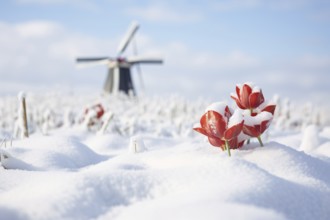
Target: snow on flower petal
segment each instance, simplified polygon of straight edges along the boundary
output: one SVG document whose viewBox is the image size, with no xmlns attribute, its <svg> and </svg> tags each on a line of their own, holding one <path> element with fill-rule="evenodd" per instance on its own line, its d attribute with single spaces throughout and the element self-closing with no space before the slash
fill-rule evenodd
<svg viewBox="0 0 330 220">
<path fill-rule="evenodd" d="M 233 114 L 230 118 L 228 123 L 228 127 L 232 127 L 233 126 L 241 123 L 244 119 L 242 113 L 239 109 L 236 109 Z"/>
<path fill-rule="evenodd" d="M 206 112 L 209 111 L 214 111 L 218 113 L 223 116 L 224 116 L 228 119 L 231 115 L 232 114 L 230 109 L 226 103 L 224 102 L 216 102 L 214 103 L 213 103 L 206 108 Z M 227 120 L 226 122 L 228 122 Z"/>
<path fill-rule="evenodd" d="M 248 135 L 252 137 L 259 137 L 269 126 L 273 117 L 274 116 L 270 113 L 265 111 L 260 113 L 255 116 L 253 116 L 246 114 L 244 116 L 244 121 L 243 132 Z"/>
<path fill-rule="evenodd" d="M 237 136 L 241 133 L 243 125 L 243 118 L 242 114 L 240 110 L 236 109 L 234 113 L 230 118 L 227 126 L 227 130 L 225 131 L 224 136 L 226 140 L 230 140 Z"/>
</svg>

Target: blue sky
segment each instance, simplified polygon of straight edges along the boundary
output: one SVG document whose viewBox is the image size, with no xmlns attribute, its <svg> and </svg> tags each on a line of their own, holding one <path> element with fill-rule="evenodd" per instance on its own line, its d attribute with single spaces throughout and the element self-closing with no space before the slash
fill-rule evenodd
<svg viewBox="0 0 330 220">
<path fill-rule="evenodd" d="M 324 100 L 330 93 L 330 81 L 328 75 L 330 71 L 330 2 L 326 0 L 215 0 L 198 1 L 178 0 L 174 1 L 90 0 L 14 0 L 0 2 L 0 61 L 1 93 L 14 92 L 22 88 L 61 86 L 71 88 L 90 87 L 96 91 L 101 89 L 107 72 L 104 66 L 79 69 L 75 67 L 74 59 L 78 56 L 92 56 L 115 55 L 117 46 L 132 20 L 138 21 L 141 26 L 136 37 L 139 53 L 165 57 L 163 66 L 142 66 L 146 94 L 156 94 L 165 95 L 177 93 L 190 98 L 202 96 L 214 99 L 227 98 L 234 89 L 236 83 L 251 81 L 259 85 L 267 96 L 271 96 L 276 93 L 283 97 L 299 100 L 309 99 L 315 101 Z M 133 70 L 137 89 L 141 92 L 140 83 Z M 132 49 L 128 47 L 126 56 L 132 55 Z"/>
</svg>

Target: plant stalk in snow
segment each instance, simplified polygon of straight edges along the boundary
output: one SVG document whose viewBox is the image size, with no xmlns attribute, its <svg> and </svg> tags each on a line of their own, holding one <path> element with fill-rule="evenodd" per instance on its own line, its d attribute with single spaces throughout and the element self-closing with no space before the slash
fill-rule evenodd
<svg viewBox="0 0 330 220">
<path fill-rule="evenodd" d="M 23 133 L 24 137 L 29 137 L 28 131 L 27 120 L 26 105 L 25 97 L 23 97 L 22 100 L 22 108 L 23 112 L 22 110 L 23 122 Z"/>
<path fill-rule="evenodd" d="M 264 146 L 262 140 L 261 141 L 261 136 L 260 134 L 257 138 L 262 148 Z"/>
<path fill-rule="evenodd" d="M 226 148 L 228 152 L 228 156 L 231 156 L 230 148 L 229 143 L 226 139 L 225 144 L 225 148 Z"/>
</svg>

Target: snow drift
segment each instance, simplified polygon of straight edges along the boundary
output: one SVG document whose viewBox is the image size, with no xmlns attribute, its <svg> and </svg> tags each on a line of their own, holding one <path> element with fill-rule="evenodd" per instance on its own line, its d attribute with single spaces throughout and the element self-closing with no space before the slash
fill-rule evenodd
<svg viewBox="0 0 330 220">
<path fill-rule="evenodd" d="M 318 120 L 302 110 L 300 115 L 298 110 L 293 114 L 285 104 L 275 113 L 274 122 L 265 136 L 265 147 L 260 147 L 256 140 L 238 150 L 233 150 L 231 159 L 218 148 L 211 146 L 203 136 L 193 133 L 192 129 L 207 105 L 202 101 L 190 102 L 174 96 L 163 100 L 158 98 L 133 100 L 120 97 L 100 98 L 96 100 L 80 97 L 68 97 L 61 95 L 42 98 L 37 102 L 27 96 L 27 101 L 31 135 L 29 139 L 13 139 L 10 144 L 11 132 L 15 119 L 11 117 L 15 106 L 10 98 L 0 99 L 2 108 L 1 115 L 2 125 L 0 133 L 3 141 L 0 150 L 1 157 L 0 176 L 0 216 L 4 219 L 187 219 L 290 219 L 298 220 L 311 219 L 330 219 L 330 211 L 330 129 L 320 112 Z M 103 126 L 96 124 L 89 128 L 80 127 L 79 121 L 82 117 L 84 106 L 95 101 L 103 103 L 106 110 L 115 113 L 108 126 L 102 133 L 96 133 Z M 45 122 L 42 115 L 46 109 L 52 109 L 47 135 L 40 129 Z M 64 126 L 65 113 L 69 108 L 73 119 L 71 126 Z"/>
</svg>

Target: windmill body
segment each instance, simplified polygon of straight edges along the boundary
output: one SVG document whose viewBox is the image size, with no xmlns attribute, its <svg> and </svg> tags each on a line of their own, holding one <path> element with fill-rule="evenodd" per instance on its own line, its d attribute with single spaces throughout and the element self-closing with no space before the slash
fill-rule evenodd
<svg viewBox="0 0 330 220">
<path fill-rule="evenodd" d="M 117 61 L 116 65 L 108 68 L 108 73 L 104 86 L 103 90 L 107 93 L 115 93 L 119 91 L 121 91 L 127 94 L 131 94 L 135 95 L 136 94 L 131 75 L 130 65 L 127 63 L 120 63 L 120 61 Z"/>
<path fill-rule="evenodd" d="M 139 25 L 135 22 L 133 22 L 126 35 L 121 42 L 118 48 L 118 55 L 116 58 L 106 57 L 101 57 L 77 58 L 77 62 L 80 66 L 101 65 L 108 65 L 108 72 L 105 83 L 103 89 L 105 93 L 112 93 L 123 92 L 123 93 L 136 95 L 136 93 L 131 74 L 131 67 L 134 65 L 138 65 L 142 63 L 151 64 L 160 64 L 163 62 L 161 58 L 137 56 L 125 58 L 121 56 L 131 41 L 139 27 Z"/>
</svg>

